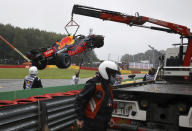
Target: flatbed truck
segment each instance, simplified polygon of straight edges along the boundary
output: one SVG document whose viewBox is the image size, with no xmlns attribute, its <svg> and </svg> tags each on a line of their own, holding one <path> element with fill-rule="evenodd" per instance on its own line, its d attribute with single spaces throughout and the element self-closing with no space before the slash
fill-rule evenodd
<svg viewBox="0 0 192 131">
<path fill-rule="evenodd" d="M 191 64 L 192 50 L 192 34 L 188 27 L 144 16 L 140 16 L 137 12 L 135 16 L 125 14 L 120 12 L 111 11 L 97 8 L 79 5 L 74 5 L 72 12 L 72 19 L 74 14 L 82 15 L 97 18 L 104 20 L 112 21 L 126 24 L 132 27 L 133 26 L 141 27 L 180 35 L 181 42 L 177 48 L 167 49 L 165 57 L 161 56 L 161 65 L 157 70 L 155 75 L 154 80 L 121 85 L 114 86 L 114 105 L 113 118 L 116 123 L 114 127 L 108 130 L 120 131 L 118 130 L 137 131 L 192 131 L 192 68 Z M 144 23 L 149 23 L 154 24 L 159 26 L 145 26 Z M 183 39 L 187 39 L 187 43 L 183 43 Z"/>
</svg>

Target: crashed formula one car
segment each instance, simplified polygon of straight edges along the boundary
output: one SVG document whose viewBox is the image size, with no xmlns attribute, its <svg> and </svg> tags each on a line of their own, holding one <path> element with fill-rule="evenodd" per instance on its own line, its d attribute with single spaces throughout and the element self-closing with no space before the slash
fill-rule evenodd
<svg viewBox="0 0 192 131">
<path fill-rule="evenodd" d="M 101 35 L 90 35 L 86 36 L 82 35 L 78 35 L 74 37 L 72 36 L 67 36 L 63 38 L 62 39 L 60 42 L 57 42 L 50 47 L 46 48 L 34 49 L 30 51 L 27 53 L 27 57 L 31 60 L 33 66 L 35 66 L 39 69 L 41 70 L 45 68 L 47 64 L 48 65 L 55 65 L 59 68 L 68 68 L 71 64 L 71 56 L 73 56 L 82 52 L 86 51 L 90 49 L 99 48 L 103 46 L 104 44 L 104 37 Z"/>
</svg>

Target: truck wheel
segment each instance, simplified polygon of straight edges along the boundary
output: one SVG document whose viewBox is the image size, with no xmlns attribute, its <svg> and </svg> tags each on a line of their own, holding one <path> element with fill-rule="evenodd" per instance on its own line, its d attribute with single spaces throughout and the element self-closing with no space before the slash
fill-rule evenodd
<svg viewBox="0 0 192 131">
<path fill-rule="evenodd" d="M 35 66 L 40 70 L 41 70 L 45 69 L 47 64 L 46 60 L 37 60 L 39 61 L 32 60 L 32 65 Z"/>
<path fill-rule="evenodd" d="M 68 54 L 64 53 L 59 53 L 61 54 L 57 54 L 56 59 L 56 66 L 59 68 L 68 68 L 71 64 L 71 58 Z"/>
</svg>

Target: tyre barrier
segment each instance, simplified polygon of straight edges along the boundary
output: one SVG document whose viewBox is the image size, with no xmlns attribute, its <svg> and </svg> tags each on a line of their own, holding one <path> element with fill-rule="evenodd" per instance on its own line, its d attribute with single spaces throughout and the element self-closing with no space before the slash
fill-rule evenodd
<svg viewBox="0 0 192 131">
<path fill-rule="evenodd" d="M 81 90 L 74 90 L 72 91 L 63 92 L 53 93 L 49 93 L 41 95 L 32 96 L 28 98 L 16 99 L 12 101 L 8 100 L 0 100 L 0 108 L 6 106 L 8 106 L 18 104 L 24 104 L 38 101 L 43 100 L 50 99 L 62 96 L 69 96 L 79 94 Z"/>
<path fill-rule="evenodd" d="M 3 131 L 16 131 L 14 130 L 21 131 L 40 131 L 44 130 L 45 127 L 48 127 L 50 131 L 57 131 L 69 129 L 74 123 L 76 118 L 75 110 L 74 107 L 75 95 L 71 96 L 62 96 L 50 99 L 43 100 L 34 102 L 30 102 L 26 104 L 19 104 L 8 106 L 10 107 L 7 106 L 0 108 L 0 130 Z"/>
<path fill-rule="evenodd" d="M 74 91 L 69 91 L 76 94 L 78 94 L 82 91 L 80 90 L 72 90 Z"/>
<path fill-rule="evenodd" d="M 28 98 L 24 99 L 17 99 L 13 100 L 13 104 L 24 104 L 34 102 L 38 101 L 36 100 L 38 99 L 31 98 Z"/>
<path fill-rule="evenodd" d="M 29 97 L 29 99 L 33 99 L 37 101 L 40 100 L 52 99 L 52 97 L 47 95 L 36 95 L 38 96 L 33 96 Z"/>
<path fill-rule="evenodd" d="M 75 95 L 75 93 L 71 92 L 66 92 L 65 91 L 64 96 L 68 96 Z"/>
<path fill-rule="evenodd" d="M 13 105 L 14 105 L 13 101 L 5 100 L 0 100 L 0 107 L 8 106 Z"/>
<path fill-rule="evenodd" d="M 64 93 L 63 92 L 59 92 L 57 93 L 48 93 L 43 95 L 45 96 L 49 96 L 53 98 L 60 97 L 60 96 L 64 96 Z"/>
<path fill-rule="evenodd" d="M 80 93 L 82 91 L 80 90 L 74 90 L 72 91 L 68 91 L 63 94 L 66 96 L 75 95 Z"/>
</svg>

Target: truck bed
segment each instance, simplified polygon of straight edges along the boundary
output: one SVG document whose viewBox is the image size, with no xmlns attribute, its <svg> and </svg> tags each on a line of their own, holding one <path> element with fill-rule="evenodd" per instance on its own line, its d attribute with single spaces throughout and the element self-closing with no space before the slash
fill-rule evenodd
<svg viewBox="0 0 192 131">
<path fill-rule="evenodd" d="M 150 101 L 154 101 L 162 103 L 167 102 L 181 101 L 192 102 L 192 84 L 180 84 L 161 82 L 138 82 L 140 83 L 135 83 L 123 85 L 116 86 L 114 90 L 114 97 L 115 99 L 134 100 L 139 100 L 146 99 Z"/>
<path fill-rule="evenodd" d="M 123 85 L 116 89 L 117 90 L 121 91 L 138 92 L 155 93 L 171 94 L 184 95 L 192 95 L 192 84 L 177 84 L 167 83 L 163 81 L 164 82 L 146 83 L 142 84 L 142 82 L 137 83 L 133 84 L 129 84 Z"/>
</svg>

